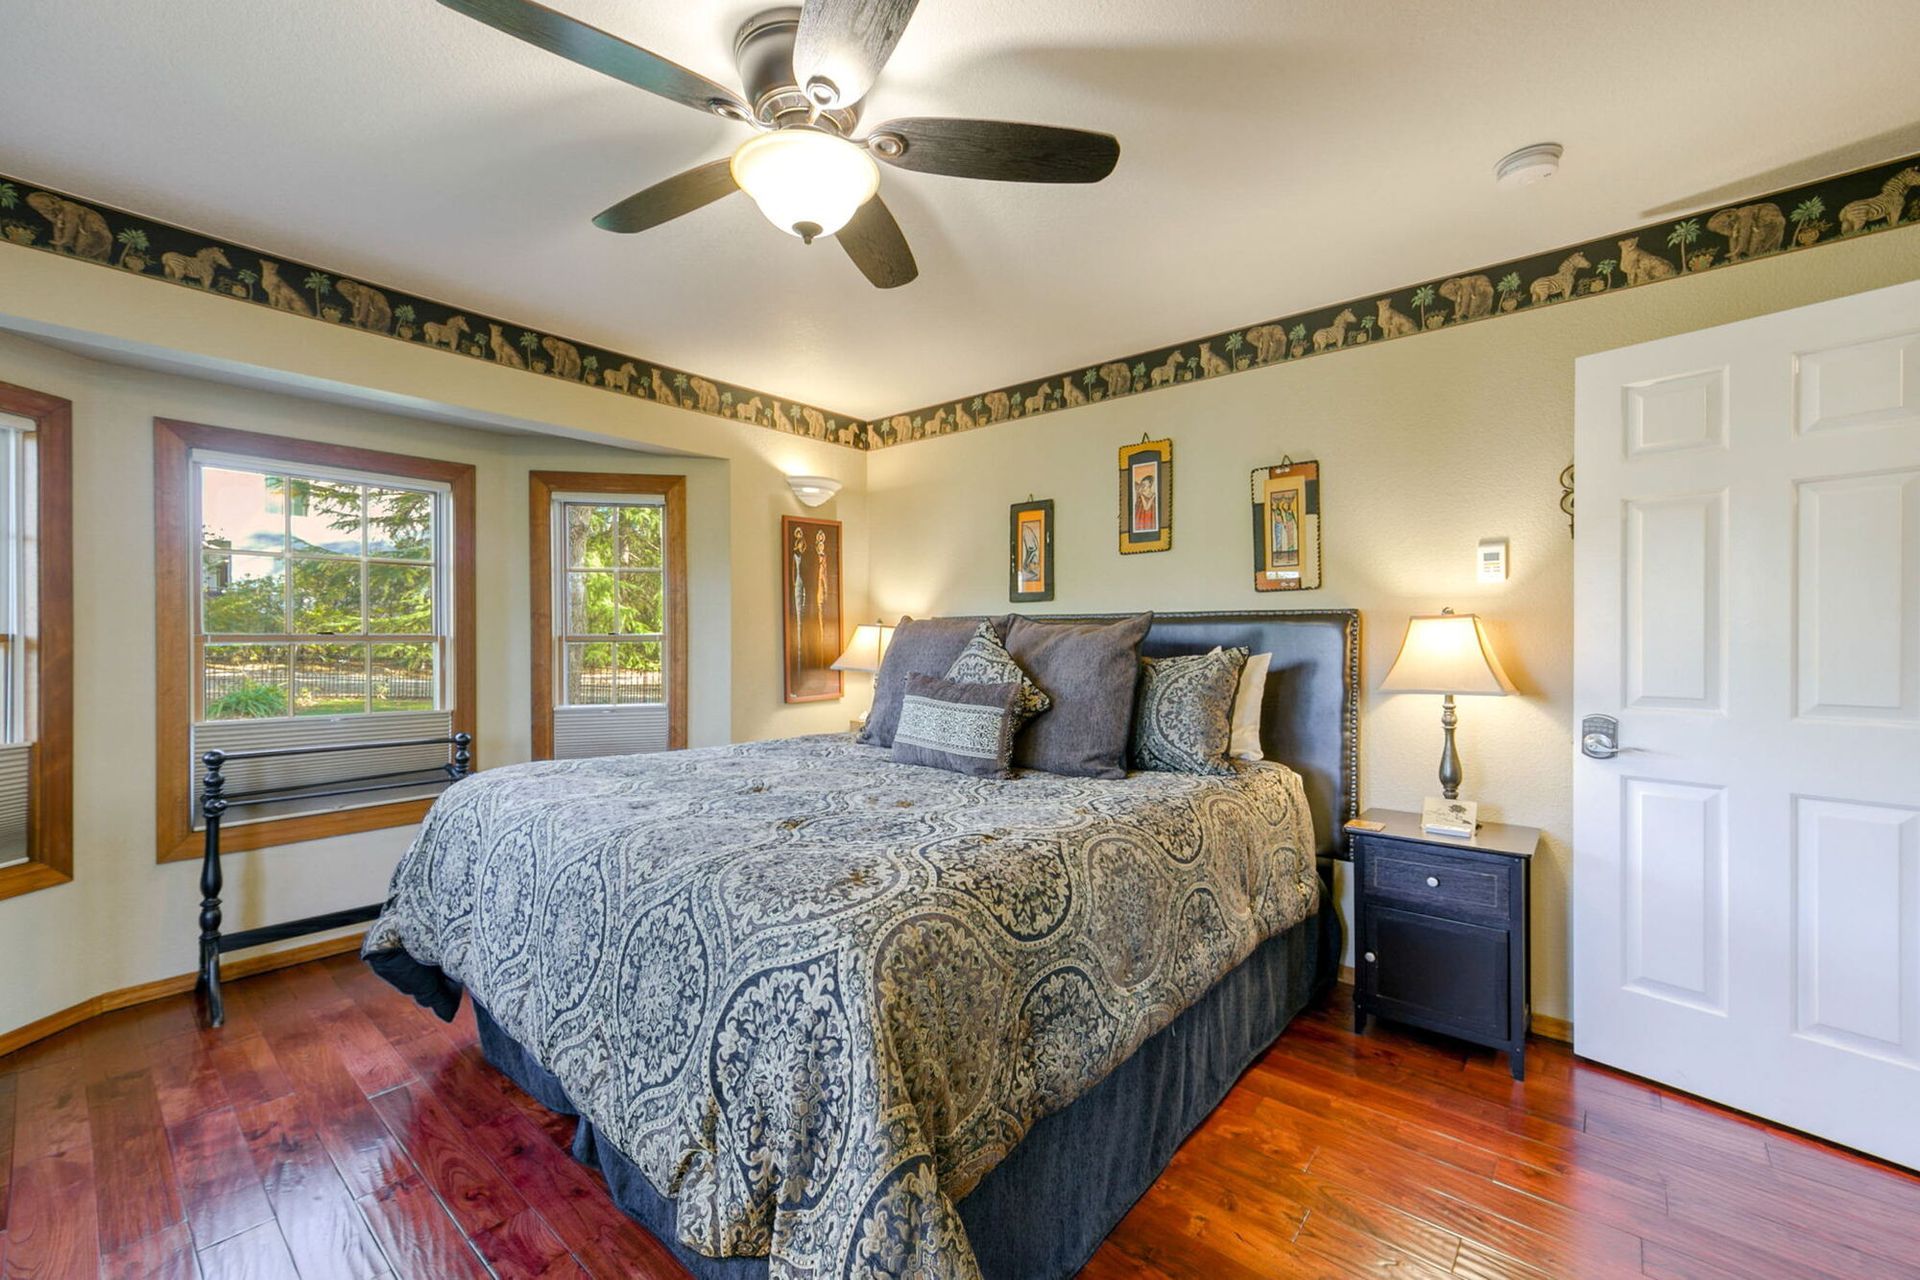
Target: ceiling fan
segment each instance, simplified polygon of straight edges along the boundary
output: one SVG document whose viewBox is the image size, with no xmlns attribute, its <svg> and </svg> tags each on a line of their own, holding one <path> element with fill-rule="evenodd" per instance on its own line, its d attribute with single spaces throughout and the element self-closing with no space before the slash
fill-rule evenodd
<svg viewBox="0 0 1920 1280">
<path fill-rule="evenodd" d="M 744 96 L 631 43 L 531 0 L 439 0 L 445 6 L 549 52 L 676 102 L 754 127 L 756 132 L 732 153 L 645 188 L 595 217 L 600 228 L 625 233 L 644 231 L 744 189 L 773 224 L 806 242 L 832 235 L 876 288 L 898 288 L 919 273 L 900 226 L 880 198 L 878 160 L 900 169 L 976 179 L 1048 183 L 1092 183 L 1104 179 L 1118 163 L 1119 143 L 1108 134 L 1058 127 L 997 121 L 922 117 L 891 120 L 856 138 L 860 107 L 914 11 L 918 0 L 816 0 L 759 14 L 742 25 L 733 45 Z"/>
</svg>

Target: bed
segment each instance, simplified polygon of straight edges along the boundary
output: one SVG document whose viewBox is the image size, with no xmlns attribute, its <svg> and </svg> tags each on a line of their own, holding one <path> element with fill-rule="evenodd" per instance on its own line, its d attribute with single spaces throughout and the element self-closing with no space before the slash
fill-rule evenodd
<svg viewBox="0 0 1920 1280">
<path fill-rule="evenodd" d="M 1147 772 L 1112 782 L 1030 773 L 988 780 L 893 763 L 886 752 L 835 734 L 650 756 L 531 764 L 492 770 L 451 788 L 430 813 L 365 947 L 376 970 L 446 1016 L 471 997 L 487 1058 L 547 1107 L 579 1117 L 574 1154 L 602 1169 L 614 1198 L 699 1276 L 1034 1277 L 1071 1275 L 1256 1055 L 1333 975 L 1340 942 L 1323 874 L 1354 801 L 1357 616 L 1335 611 L 1159 616 L 1142 651 L 1155 657 L 1241 643 L 1275 655 L 1261 722 L 1268 762 L 1241 765 L 1227 779 Z"/>
</svg>

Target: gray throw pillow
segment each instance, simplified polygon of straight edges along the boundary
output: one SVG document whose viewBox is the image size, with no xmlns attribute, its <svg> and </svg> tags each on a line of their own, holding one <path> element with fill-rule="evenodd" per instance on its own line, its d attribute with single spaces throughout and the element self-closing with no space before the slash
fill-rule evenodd
<svg viewBox="0 0 1920 1280">
<path fill-rule="evenodd" d="M 1135 768 L 1193 774 L 1229 775 L 1234 772 L 1228 753 L 1231 739 L 1233 702 L 1249 650 L 1235 647 L 1202 654 L 1142 659 L 1142 672 L 1132 728 L 1131 752 Z"/>
<path fill-rule="evenodd" d="M 1010 773 L 1008 766 L 1015 729 L 1014 705 L 1020 694 L 1019 685 L 963 683 L 920 674 L 908 675 L 892 745 L 892 758 L 895 762 L 939 768 L 978 777 L 1005 777 Z"/>
<path fill-rule="evenodd" d="M 1107 622 L 1042 622 L 1016 616 L 1007 632 L 1006 648 L 1013 659 L 1052 700 L 1052 710 L 1035 720 L 1017 739 L 1014 764 L 1063 775 L 1113 779 L 1124 778 L 1135 688 L 1139 673 L 1139 649 L 1151 625 L 1151 612 Z"/>
<path fill-rule="evenodd" d="M 972 638 L 945 673 L 946 680 L 968 684 L 1016 684 L 1020 691 L 1014 705 L 1017 733 L 1030 721 L 1051 708 L 1051 700 L 1026 674 L 1007 652 L 993 623 L 985 621 L 980 623 Z"/>
<path fill-rule="evenodd" d="M 982 620 L 981 616 L 921 619 L 903 617 L 893 634 L 880 670 L 875 676 L 872 709 L 856 741 L 864 744 L 891 747 L 908 674 L 944 675 L 975 633 Z"/>
</svg>

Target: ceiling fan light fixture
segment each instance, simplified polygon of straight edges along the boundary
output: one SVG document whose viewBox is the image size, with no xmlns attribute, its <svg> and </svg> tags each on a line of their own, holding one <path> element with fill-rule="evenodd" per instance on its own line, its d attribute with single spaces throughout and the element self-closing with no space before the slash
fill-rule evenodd
<svg viewBox="0 0 1920 1280">
<path fill-rule="evenodd" d="M 839 231 L 878 189 L 879 168 L 862 148 L 831 134 L 813 128 L 792 128 L 754 135 L 738 148 L 731 158 L 731 176 L 775 226 L 806 241 Z"/>
</svg>

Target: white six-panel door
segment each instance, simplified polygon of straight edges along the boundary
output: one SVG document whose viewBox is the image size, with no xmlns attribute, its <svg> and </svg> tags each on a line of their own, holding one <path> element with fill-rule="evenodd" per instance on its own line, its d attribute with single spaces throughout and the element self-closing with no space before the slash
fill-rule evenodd
<svg viewBox="0 0 1920 1280">
<path fill-rule="evenodd" d="M 1618 717 L 1620 755 L 1596 760 L 1574 743 L 1574 1022 L 1577 1053 L 1908 1165 L 1920 1167 L 1920 282 L 1580 359 L 1576 367 L 1576 714 Z"/>
</svg>

